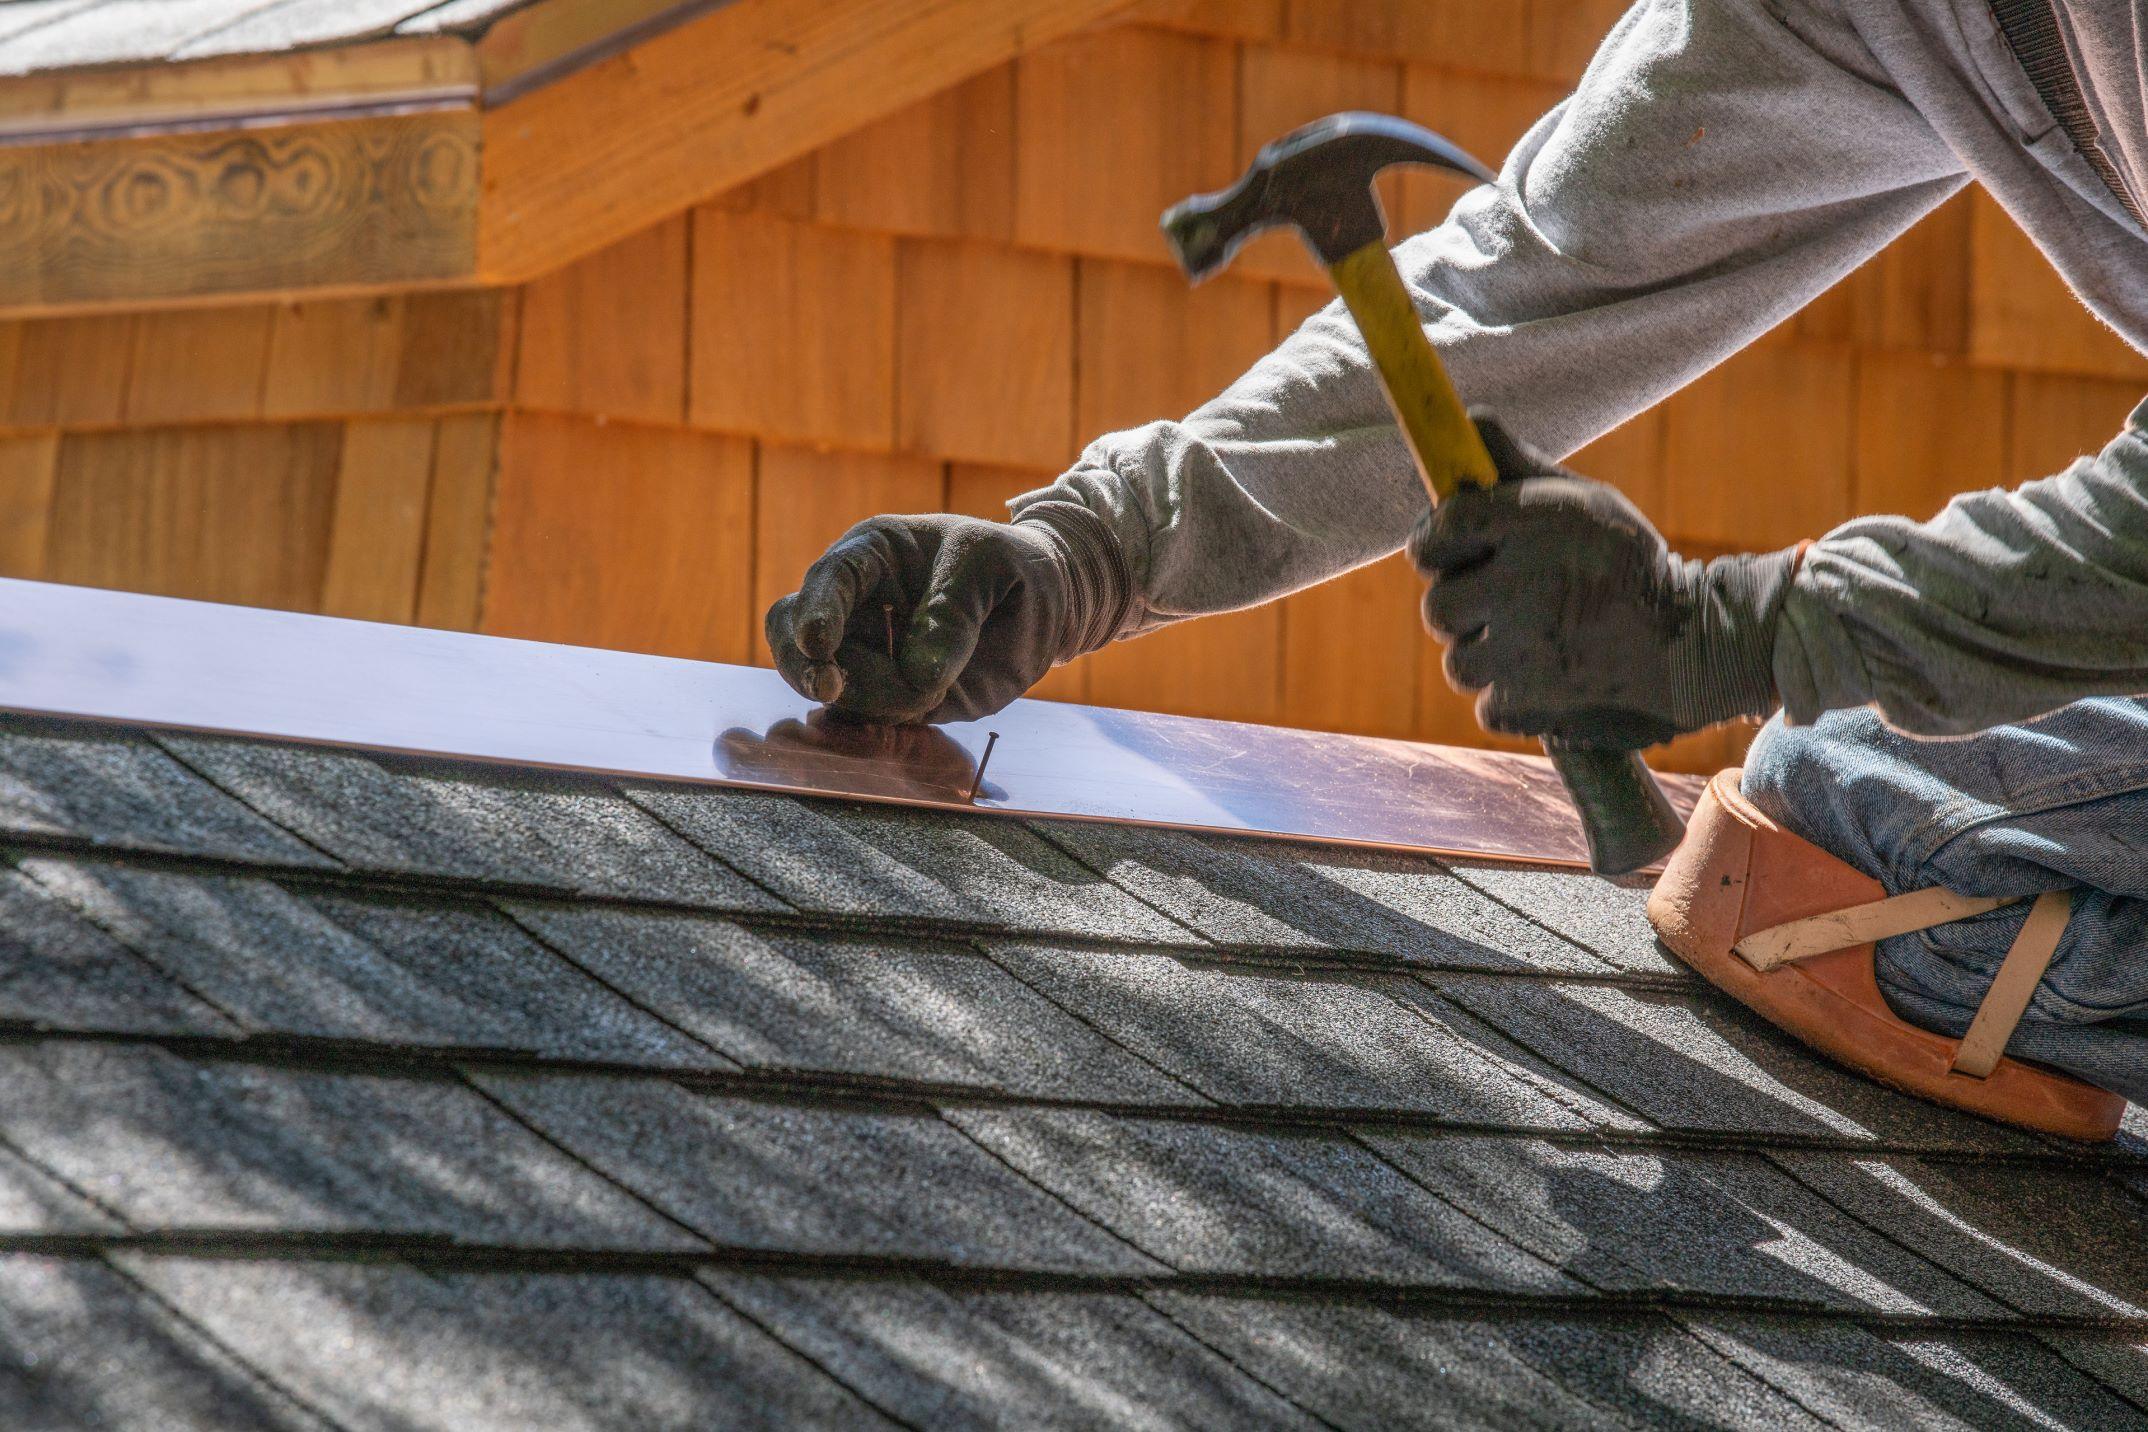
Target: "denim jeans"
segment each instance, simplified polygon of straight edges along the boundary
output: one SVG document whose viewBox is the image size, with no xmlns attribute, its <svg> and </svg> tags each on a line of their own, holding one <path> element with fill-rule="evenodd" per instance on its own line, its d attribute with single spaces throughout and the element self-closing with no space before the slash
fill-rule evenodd
<svg viewBox="0 0 2148 1432">
<path fill-rule="evenodd" d="M 2007 1052 L 2062 1068 L 2148 1104 L 2148 698 L 2101 698 L 2079 702 L 2025 725 L 1999 727 L 1959 739 L 1925 740 L 1894 732 L 1869 710 L 1832 712 L 1805 728 L 1771 721 L 1750 750 L 1743 780 L 1745 794 L 1781 824 L 1880 881 L 1890 894 L 1935 885 L 1972 895 L 2027 895 L 2070 886 L 2076 893 L 2066 934 Z M 1899 1017 L 1950 1036 L 1965 1031 L 2029 907 L 2024 903 L 1880 943 L 1876 964 L 1880 988 Z"/>
</svg>

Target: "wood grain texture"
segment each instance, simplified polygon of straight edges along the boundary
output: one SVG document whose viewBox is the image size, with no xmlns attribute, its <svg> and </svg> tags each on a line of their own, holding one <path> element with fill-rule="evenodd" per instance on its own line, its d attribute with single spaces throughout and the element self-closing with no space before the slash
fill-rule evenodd
<svg viewBox="0 0 2148 1432">
<path fill-rule="evenodd" d="M 1402 114 L 1448 138 L 1497 171 L 1509 152 L 1538 120 L 1565 97 L 1566 86 L 1539 80 L 1481 74 L 1444 67 L 1414 64 L 1404 74 Z M 1413 166 L 1399 172 L 1400 196 L 1394 227 L 1396 234 L 1420 232 L 1438 224 L 1461 195 L 1473 186 L 1468 178 Z"/>
<path fill-rule="evenodd" d="M 481 629 L 494 634 L 731 662 L 748 660 L 752 585 L 752 444 L 743 439 L 547 415 L 509 415 L 503 425 L 494 525 L 486 575 Z"/>
<path fill-rule="evenodd" d="M 0 79 L 0 136 L 27 137 L 100 128 L 219 122 L 293 114 L 336 104 L 465 100 L 474 94 L 476 69 L 469 46 L 459 38 L 427 36 L 328 47 L 278 54 L 231 54 L 213 59 L 40 74 L 12 74 Z M 230 41 L 234 31 L 227 29 L 220 38 Z"/>
<path fill-rule="evenodd" d="M 1950 200 L 1798 315 L 1794 327 L 1801 336 L 1853 342 L 1865 347 L 1903 349 L 1954 355 L 1966 353 L 1969 347 L 1973 211 L 1973 196 L 1966 192 Z"/>
<path fill-rule="evenodd" d="M 415 292 L 404 299 L 394 403 L 397 408 L 445 408 L 492 405 L 505 402 L 511 391 L 519 294 L 497 290 Z"/>
<path fill-rule="evenodd" d="M 2076 298 L 2030 240 L 1992 200 L 1980 193 L 1971 198 L 1971 261 L 1968 350 L 1975 360 L 1993 365 L 2096 376 L 2148 377 L 2148 357 L 2135 352 Z"/>
<path fill-rule="evenodd" d="M 612 246 L 526 287 L 522 297 L 515 399 L 523 407 L 671 423 L 682 421 L 686 410 L 687 275 L 688 221 L 683 215 Z"/>
<path fill-rule="evenodd" d="M 1272 346 L 1272 296 L 1268 284 L 1227 276 L 1191 288 L 1175 270 L 1102 260 L 1081 260 L 1078 272 L 1076 419 L 1077 441 L 1084 443 L 1101 434 L 1162 419 L 1178 419 L 1218 393 Z"/>
<path fill-rule="evenodd" d="M 7 379 L 0 425 L 18 428 L 95 426 L 118 423 L 123 411 L 137 319 L 134 315 L 117 314 L 58 319 L 32 320 L 8 326 L 0 355 L 12 360 L 3 374 Z"/>
<path fill-rule="evenodd" d="M 1417 613 L 1423 583 L 1399 554 L 1287 598 L 1282 604 L 1283 688 L 1279 718 L 1285 725 L 1405 738 L 1414 732 L 1421 660 L 1437 661 L 1438 649 L 1421 628 Z"/>
<path fill-rule="evenodd" d="M 817 154 L 817 214 L 826 222 L 892 233 L 1005 240 L 1012 236 L 1014 224 L 1015 147 L 1015 66 L 1007 63 L 843 138 Z"/>
<path fill-rule="evenodd" d="M 1611 28 L 1631 6 L 1630 0 L 1526 0 L 1523 66 L 1527 73 L 1553 79 L 1570 86 L 1578 79 Z M 1454 63 L 1465 64 L 1460 54 L 1449 57 Z"/>
<path fill-rule="evenodd" d="M 1237 177 L 1238 130 L 1233 106 L 1235 47 L 1228 42 L 1159 31 L 1122 28 L 1098 31 L 1025 56 L 1017 69 L 1016 238 L 1025 245 L 1156 263 L 1169 262 L 1169 252 L 1156 226 L 1164 208 L 1194 192 L 1224 187 Z"/>
<path fill-rule="evenodd" d="M 23 309 L 163 300 L 336 285 L 388 285 L 467 276 L 473 267 L 478 193 L 477 122 L 467 112 L 426 114 L 252 130 L 0 148 L 0 308 Z"/>
<path fill-rule="evenodd" d="M 1243 40 L 1272 40 L 1282 35 L 1287 0 L 1145 0 L 1126 16 L 1129 23 L 1188 30 L 1196 33 Z"/>
<path fill-rule="evenodd" d="M 462 630 L 475 629 L 479 621 L 501 421 L 492 413 L 444 417 L 438 421 L 415 616 L 419 625 Z"/>
<path fill-rule="evenodd" d="M 434 458 L 435 426 L 431 420 L 420 418 L 353 422 L 345 425 L 338 470 L 330 543 L 319 608 L 326 614 L 381 622 L 410 623 L 415 613 Z"/>
<path fill-rule="evenodd" d="M 1022 53 L 1125 7 L 1129 0 L 927 0 L 895 6 L 880 0 L 735 0 L 707 15 L 487 113 L 484 122 L 486 185 L 478 273 L 488 281 L 524 281 L 584 255 Z"/>
<path fill-rule="evenodd" d="M 1082 659 L 1087 668 L 1088 699 L 1097 704 L 1270 724 L 1281 719 L 1282 605 L 1271 603 L 1263 607 L 1181 623 L 1138 638 L 1117 642 Z"/>
<path fill-rule="evenodd" d="M 1008 501 L 1020 494 L 1046 486 L 1056 477 L 1056 473 L 998 466 L 956 463 L 947 465 L 945 510 L 996 521 L 1009 520 Z M 1054 668 L 1028 694 L 1035 699 L 1088 702 L 1088 658 Z"/>
<path fill-rule="evenodd" d="M 2028 373 L 2013 374 L 2004 482 L 2009 486 L 2062 471 L 2078 458 L 2098 453 L 2121 432 L 2132 409 L 2144 399 L 2139 382 Z"/>
<path fill-rule="evenodd" d="M 48 580 L 239 604 L 311 611 L 318 605 L 327 559 L 341 431 L 335 423 L 259 426 L 167 428 L 69 435 L 61 439 L 46 566 Z"/>
<path fill-rule="evenodd" d="M 1253 44 L 1242 47 L 1239 64 L 1239 114 L 1234 173 L 1197 187 L 1218 188 L 1250 164 L 1261 147 L 1301 125 L 1347 109 L 1397 113 L 1402 103 L 1402 66 L 1395 61 L 1327 53 L 1290 46 Z M 1297 231 L 1286 227 L 1255 237 L 1233 257 L 1231 272 L 1242 276 L 1279 278 L 1301 283 L 1324 283 L 1325 279 Z M 1384 177 L 1379 186 L 1394 227 L 1401 174 Z"/>
<path fill-rule="evenodd" d="M 1842 349 L 1812 345 L 1787 345 L 1749 349 L 1673 398 L 1666 408 L 1664 526 L 1670 538 L 1724 546 L 1776 547 L 1820 535 L 1850 515 L 1852 356 Z"/>
<path fill-rule="evenodd" d="M 2009 439 L 2011 375 L 1918 354 L 1867 352 L 1859 356 L 1852 510 L 1861 513 L 1888 513 L 1923 519 L 1932 516 L 1957 493 L 2010 484 Z"/>
<path fill-rule="evenodd" d="M 136 323 L 122 415 L 127 424 L 144 425 L 173 422 L 246 419 L 260 415 L 274 311 L 265 305 L 232 308 L 168 310 L 141 314 Z"/>
<path fill-rule="evenodd" d="M 695 425 L 776 437 L 885 450 L 893 443 L 896 399 L 895 245 L 892 239 L 705 207 L 694 214 L 689 412 Z"/>
<path fill-rule="evenodd" d="M 1464 68 L 1510 74 L 1525 73 L 1529 50 L 1529 0 L 1437 0 L 1288 0 L 1284 38 L 1317 46 L 1399 59 L 1422 60 Z"/>
<path fill-rule="evenodd" d="M 270 418 L 383 412 L 394 406 L 401 355 L 405 299 L 382 296 L 361 298 L 309 300 L 275 306 L 261 409 Z"/>
<path fill-rule="evenodd" d="M 796 589 L 807 567 L 852 524 L 877 514 L 938 511 L 944 502 L 943 465 L 930 460 L 882 455 L 817 451 L 781 444 L 762 444 L 758 456 L 754 535 L 754 584 L 750 610 L 755 664 L 772 665 L 759 618 L 777 598 Z"/>
<path fill-rule="evenodd" d="M 55 487 L 58 439 L 54 434 L 0 439 L 0 576 L 41 580 L 45 570 L 45 554 Z"/>
<path fill-rule="evenodd" d="M 900 449 L 954 460 L 1059 469 L 1074 456 L 1074 272 L 1072 259 L 971 244 L 902 239 L 898 267 L 898 365 L 902 377 L 897 404 L 897 439 Z"/>
</svg>

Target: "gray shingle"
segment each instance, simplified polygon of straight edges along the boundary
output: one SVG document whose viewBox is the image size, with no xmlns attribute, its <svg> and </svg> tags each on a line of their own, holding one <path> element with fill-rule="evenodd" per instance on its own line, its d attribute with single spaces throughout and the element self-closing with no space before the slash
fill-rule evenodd
<svg viewBox="0 0 2148 1432">
<path fill-rule="evenodd" d="M 0 1146 L 0 1235 L 86 1235 L 124 1232 L 124 1225 L 47 1173 L 10 1150 Z"/>
<path fill-rule="evenodd" d="M 1199 1103 L 1200 1097 L 1073 1019 L 970 947 L 924 939 L 848 937 L 817 933 L 757 933 L 715 916 L 529 903 L 509 904 L 510 915 L 582 967 L 698 1038 L 749 1066 L 990 1087 L 1029 1096 L 1130 1102 Z"/>
<path fill-rule="evenodd" d="M 1454 861 L 1448 864 L 1455 877 L 1536 923 L 1552 929 L 1620 970 L 1636 974 L 1666 974 L 1692 978 L 1688 969 L 1661 947 L 1647 918 L 1645 909 L 1652 878 L 1630 877 L 1612 880 L 1575 870 L 1507 863 Z"/>
<path fill-rule="evenodd" d="M 1072 1213 L 931 1114 L 708 1096 L 657 1080 L 485 1073 L 475 1081 L 552 1139 L 666 1213 L 720 1245 L 792 1252 L 895 1256 L 1020 1268 L 1118 1273 L 1153 1271 L 1156 1265 Z"/>
<path fill-rule="evenodd" d="M 629 798 L 798 907 L 837 914 L 969 921 L 1006 928 L 1128 939 L 1198 943 L 1195 937 L 1115 887 L 1018 822 L 999 817 L 971 816 L 831 800 L 808 800 L 751 792 L 631 783 L 622 786 Z"/>
<path fill-rule="evenodd" d="M 2046 1332 L 2038 1335 L 2038 1343 L 2131 1405 L 2148 1415 L 2148 1339 L 2137 1333 L 2109 1335 Z"/>
<path fill-rule="evenodd" d="M 1893 1158 L 1860 1159 L 1779 1151 L 1770 1156 L 1803 1183 L 1890 1237 L 2022 1311 L 2041 1314 L 2148 1318 L 2148 1248 L 2142 1237 L 2148 1210 L 2104 1178 L 2084 1169 Z"/>
<path fill-rule="evenodd" d="M 0 1019 L 41 1028 L 207 1035 L 236 1034 L 236 1025 L 16 871 L 0 871 Z"/>
<path fill-rule="evenodd" d="M 1878 1334 L 1842 1324 L 1783 1324 L 1768 1320 L 1707 1316 L 1682 1319 L 1693 1334 L 1725 1357 L 1837 1426 L 1934 1429 L 2045 1428 L 2096 1429 L 2144 1425 L 2148 1420 L 2032 1337 L 2012 1334 Z"/>
<path fill-rule="evenodd" d="M 1573 1320 L 1526 1316 L 1457 1317 L 1310 1301 L 1274 1301 L 1158 1293 L 1148 1299 L 1253 1374 L 1339 1428 L 1599 1429 L 1607 1426 L 1820 1428 L 1822 1424 L 1663 1319 L 1643 1316 Z"/>
<path fill-rule="evenodd" d="M 123 1267 L 339 1427 L 357 1429 L 529 1429 L 879 1427 L 885 1419 L 690 1280 L 583 1273 L 430 1273 L 393 1265 L 234 1263 L 128 1255 Z"/>
<path fill-rule="evenodd" d="M 15 1432 L 76 1432 L 92 1428 L 217 1428 L 221 1429 L 316 1428 L 320 1424 L 110 1267 L 95 1259 L 0 1254 L 0 1423 Z"/>
<path fill-rule="evenodd" d="M 150 1048 L 56 1043 L 0 1046 L 0 1137 L 141 1229 L 297 1230 L 405 1234 L 508 1244 L 677 1249 L 696 1242 L 546 1144 L 466 1087 L 451 1082 L 191 1063 Z"/>
<path fill-rule="evenodd" d="M 426 7 L 425 0 L 280 0 L 262 7 L 257 0 L 240 0 L 232 5 L 234 18 L 201 31 L 173 52 L 173 59 L 186 60 L 219 55 L 278 53 L 298 48 L 353 41 L 386 34 L 407 17 Z"/>
<path fill-rule="evenodd" d="M 939 1429 L 986 1427 L 1238 1428 L 1318 1425 L 1141 1301 L 1129 1296 L 1063 1293 L 950 1292 L 913 1282 L 867 1283 L 793 1279 L 709 1271 L 701 1279 L 723 1298 L 908 1424 Z"/>
<path fill-rule="evenodd" d="M 1602 1290 L 1681 1292 L 1774 1299 L 1857 1312 L 1999 1316 L 2005 1309 L 1846 1216 L 1757 1155 L 1569 1148 L 1532 1140 L 1429 1134 L 1365 1135 L 1365 1142 L 1414 1179 L 1538 1256 Z"/>
<path fill-rule="evenodd" d="M 165 734 L 158 738 L 179 756 L 249 806 L 348 864 L 364 870 L 540 887 L 581 895 L 658 900 L 725 910 L 771 910 L 781 904 L 596 782 L 533 772 L 464 767 L 300 746 Z"/>
<path fill-rule="evenodd" d="M 1348 951 L 1443 967 L 1603 974 L 1612 968 L 1578 947 L 1509 911 L 1458 880 L 1429 858 L 1247 838 L 1081 822 L 1036 823 L 1038 829 L 1135 894 L 1217 942 L 1318 952 Z"/>
<path fill-rule="evenodd" d="M 1738 1136 L 1819 1137 L 1882 1141 L 1917 1150 L 2035 1150 L 2041 1146 L 2009 1130 L 1895 1092 L 1827 1063 L 1726 998 L 1712 993 L 1642 993 L 1604 986 L 1446 976 L 1426 983 L 1557 1067 L 1666 1128 Z"/>
<path fill-rule="evenodd" d="M 1365 973 L 1333 978 L 1304 978 L 1189 966 L 1167 954 L 1006 946 L 993 953 L 1021 978 L 1104 1033 L 1213 1098 L 1231 1104 L 1352 1107 L 1429 1112 L 1454 1119 L 1540 1129 L 1572 1129 L 1617 1117 L 1599 1101 L 1565 1089 L 1510 1046 L 1469 1026 L 1473 1022 L 1433 1007 L 1407 979 Z"/>
<path fill-rule="evenodd" d="M 1370 1151 L 1347 1138 L 1309 1133 L 1267 1133 L 1178 1121 L 1122 1118 L 1084 1111 L 950 1108 L 948 1117 L 1001 1157 L 1096 1221 L 1180 1271 L 1290 1278 L 1344 1278 L 1413 1285 L 1543 1291 L 1579 1291 L 1579 1285 L 1417 1186 Z"/>
<path fill-rule="evenodd" d="M 0 829 L 34 835 L 63 836 L 118 848 L 203 856 L 314 868 L 331 868 L 334 863 L 193 774 L 143 735 L 7 721 L 0 722 Z"/>
<path fill-rule="evenodd" d="M 1335 1427 L 1351 1429 L 1596 1429 L 1606 1425 L 1606 1409 L 1577 1396 L 1518 1356 L 1505 1342 L 1499 1322 L 1414 1317 L 1370 1305 L 1156 1293 L 1148 1301 L 1249 1372 Z"/>
<path fill-rule="evenodd" d="M 77 908 L 152 964 L 208 998 L 243 1024 L 244 1032 L 543 1053 L 547 1055 L 698 1068 L 731 1068 L 729 1062 L 672 1031 L 549 953 L 497 914 L 476 905 L 299 893 L 262 878 L 203 876 L 60 858 L 32 858 L 22 868 L 54 896 Z"/>
</svg>

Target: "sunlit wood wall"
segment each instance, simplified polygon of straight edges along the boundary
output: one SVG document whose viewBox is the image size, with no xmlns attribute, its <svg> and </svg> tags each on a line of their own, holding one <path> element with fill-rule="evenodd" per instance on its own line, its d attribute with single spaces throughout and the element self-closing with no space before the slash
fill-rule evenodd
<svg viewBox="0 0 2148 1432">
<path fill-rule="evenodd" d="M 1495 157 L 1571 84 L 1619 4 L 1569 0 L 1180 0 L 989 73 L 528 288 L 0 324 L 0 572 L 726 660 L 762 660 L 759 614 L 836 532 L 871 512 L 942 508 L 997 516 L 1006 497 L 1050 479 L 1092 434 L 1183 412 L 1223 384 L 1325 299 L 1316 275 L 1285 239 L 1262 240 L 1223 278 L 1190 292 L 1169 263 L 1154 224 L 1167 202 L 1231 178 L 1259 144 L 1293 124 L 1343 107 L 1401 111 Z M 2108 438 L 2147 385 L 2148 366 L 2090 320 L 1988 200 L 1963 198 L 1753 350 L 1580 456 L 1578 466 L 1620 483 L 1689 551 L 1781 545 L 1865 511 L 1931 512 L 1951 493 L 2045 473 Z M 1414 581 L 1392 561 L 1284 602 L 1119 646 L 1053 676 L 1045 695 L 1252 720 L 1466 742 L 1476 729 L 1414 621 Z M 1453 190 L 1425 182 L 1396 193 L 1402 222 L 1432 223 Z M 1706 767 L 1734 757 L 1742 732 L 1682 742 L 1671 763 Z"/>
</svg>

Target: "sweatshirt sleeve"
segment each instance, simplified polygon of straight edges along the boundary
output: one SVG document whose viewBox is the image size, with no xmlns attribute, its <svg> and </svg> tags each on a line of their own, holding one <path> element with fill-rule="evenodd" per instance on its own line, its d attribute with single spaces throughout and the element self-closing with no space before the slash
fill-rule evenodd
<svg viewBox="0 0 2148 1432">
<path fill-rule="evenodd" d="M 2013 489 L 1959 495 L 1930 522 L 1891 517 L 1857 519 L 1835 530 L 1809 551 L 1784 607 L 1773 663 L 1788 720 L 1806 723 L 1827 709 L 1873 704 L 1892 725 L 1918 735 L 1955 735 L 2042 715 L 2081 697 L 2148 693 L 2148 403 L 2141 404 L 2109 446 L 2060 473 Z"/>
<path fill-rule="evenodd" d="M 1811 300 L 1964 184 L 1960 163 L 1887 79 L 1829 0 L 1643 0 L 1614 27 L 1574 94 L 1538 122 L 1509 156 L 1497 181 L 1466 193 L 1443 223 L 1396 250 L 1424 323 L 1466 402 L 1490 406 L 1516 434 L 1548 453 L 1566 454 L 1676 390 Z M 1259 604 L 1397 551 L 1426 503 L 1361 342 L 1339 304 L 1330 304 L 1214 400 L 1187 416 L 1097 438 L 1056 484 L 1015 500 L 1016 515 L 1039 501 L 1077 502 L 1104 519 L 1132 588 L 1113 633 L 1128 636 L 1178 619 Z"/>
</svg>

